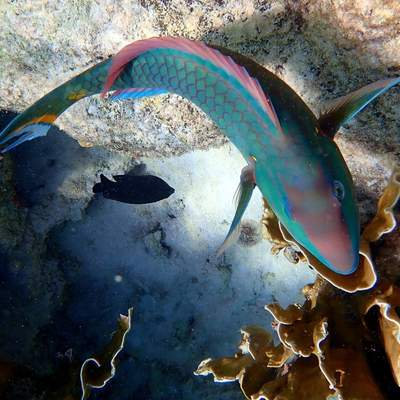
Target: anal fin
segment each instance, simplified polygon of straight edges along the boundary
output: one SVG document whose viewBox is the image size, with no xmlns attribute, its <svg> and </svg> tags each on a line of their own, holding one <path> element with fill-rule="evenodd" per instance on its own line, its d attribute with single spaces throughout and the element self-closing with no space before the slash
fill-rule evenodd
<svg viewBox="0 0 400 400">
<path fill-rule="evenodd" d="M 236 241 L 239 235 L 240 222 L 249 203 L 255 186 L 255 173 L 254 169 L 255 165 L 255 160 L 251 157 L 247 166 L 242 169 L 240 181 L 236 196 L 237 198 L 237 202 L 236 211 L 234 217 L 227 235 L 224 241 L 220 247 L 217 252 L 217 256 L 222 255 L 226 250 L 231 245 Z"/>
</svg>

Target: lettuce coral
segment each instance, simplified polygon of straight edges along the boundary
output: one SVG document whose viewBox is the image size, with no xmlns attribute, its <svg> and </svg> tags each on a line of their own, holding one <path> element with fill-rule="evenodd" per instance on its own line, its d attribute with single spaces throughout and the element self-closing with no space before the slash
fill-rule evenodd
<svg viewBox="0 0 400 400">
<path fill-rule="evenodd" d="M 361 307 L 362 314 L 367 314 L 373 306 L 378 306 L 380 311 L 379 322 L 380 330 L 386 354 L 390 362 L 393 376 L 398 386 L 400 386 L 400 317 L 397 310 L 400 308 L 400 288 L 385 280 L 383 280 L 369 295 L 364 298 Z"/>
<path fill-rule="evenodd" d="M 124 346 L 126 336 L 129 332 L 131 328 L 131 321 L 133 310 L 134 309 L 130 308 L 127 316 L 121 315 L 118 321 L 117 329 L 113 334 L 109 344 L 105 348 L 102 352 L 95 356 L 89 358 L 84 361 L 81 367 L 80 376 L 82 391 L 82 396 L 81 400 L 88 399 L 91 388 L 103 388 L 110 379 L 114 377 L 116 370 L 116 358 Z"/>
</svg>

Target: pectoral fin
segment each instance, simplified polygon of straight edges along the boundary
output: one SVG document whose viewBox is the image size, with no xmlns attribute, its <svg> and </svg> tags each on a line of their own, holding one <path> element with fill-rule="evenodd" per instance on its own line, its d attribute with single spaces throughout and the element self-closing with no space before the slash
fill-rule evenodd
<svg viewBox="0 0 400 400">
<path fill-rule="evenodd" d="M 238 237 L 239 233 L 240 222 L 245 211 L 248 205 L 255 187 L 254 161 L 252 158 L 247 166 L 242 170 L 240 182 L 236 195 L 237 201 L 236 211 L 234 217 L 227 235 L 223 243 L 220 247 L 217 252 L 217 256 L 220 256 L 229 246 L 235 242 Z"/>
<path fill-rule="evenodd" d="M 343 124 L 347 122 L 363 109 L 373 100 L 379 95 L 384 93 L 392 87 L 400 82 L 400 77 L 390 79 L 380 80 L 363 87 L 345 96 L 335 100 L 328 106 L 326 111 L 320 116 L 319 121 L 320 128 L 322 133 L 332 138 Z"/>
</svg>

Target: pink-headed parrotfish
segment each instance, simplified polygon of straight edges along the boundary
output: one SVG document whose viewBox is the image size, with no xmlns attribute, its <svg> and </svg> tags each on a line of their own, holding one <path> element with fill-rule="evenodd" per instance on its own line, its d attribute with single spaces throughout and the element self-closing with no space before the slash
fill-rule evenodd
<svg viewBox="0 0 400 400">
<path fill-rule="evenodd" d="M 254 187 L 258 187 L 281 223 L 294 238 L 299 243 L 330 269 L 339 274 L 347 275 L 355 271 L 359 261 L 359 245 L 360 231 L 359 218 L 351 175 L 341 154 L 333 139 L 339 128 L 353 117 L 375 98 L 400 82 L 400 78 L 382 80 L 368 85 L 336 101 L 326 113 L 318 119 L 301 98 L 282 80 L 250 59 L 226 49 L 180 38 L 164 37 L 137 41 L 125 47 L 111 59 L 98 64 L 53 90 L 14 119 L 0 134 L 0 147 L 4 153 L 23 142 L 46 134 L 51 124 L 61 113 L 78 100 L 91 95 L 113 91 L 112 99 L 130 99 L 169 93 L 181 95 L 196 104 L 208 115 L 239 150 L 248 164 L 242 173 L 237 210 L 222 250 L 231 242 L 252 194 Z"/>
</svg>

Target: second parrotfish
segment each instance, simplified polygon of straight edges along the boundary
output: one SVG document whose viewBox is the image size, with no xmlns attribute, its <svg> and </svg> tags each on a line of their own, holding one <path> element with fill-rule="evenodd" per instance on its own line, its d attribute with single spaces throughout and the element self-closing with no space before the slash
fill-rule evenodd
<svg viewBox="0 0 400 400">
<path fill-rule="evenodd" d="M 318 119 L 299 96 L 282 80 L 250 59 L 223 48 L 208 46 L 203 43 L 179 38 L 163 37 L 137 41 L 127 46 L 111 59 L 98 64 L 50 92 L 13 120 L 0 134 L 0 144 L 3 153 L 23 142 L 46 134 L 53 121 L 66 109 L 81 98 L 112 90 L 114 99 L 129 99 L 168 93 L 176 93 L 190 100 L 206 112 L 249 162 L 242 172 L 237 210 L 222 250 L 231 242 L 256 184 L 283 225 L 295 240 L 329 268 L 337 273 L 346 275 L 355 272 L 359 261 L 359 246 L 360 226 L 352 179 L 345 162 L 333 139 L 340 126 L 355 115 L 377 96 L 399 82 L 400 78 L 382 80 L 371 84 L 336 101 L 325 114 Z"/>
</svg>

